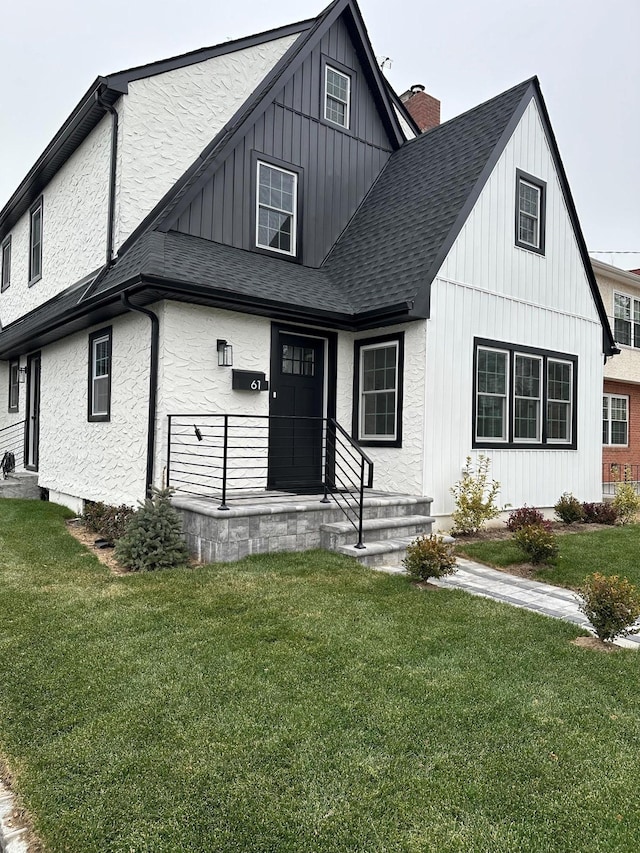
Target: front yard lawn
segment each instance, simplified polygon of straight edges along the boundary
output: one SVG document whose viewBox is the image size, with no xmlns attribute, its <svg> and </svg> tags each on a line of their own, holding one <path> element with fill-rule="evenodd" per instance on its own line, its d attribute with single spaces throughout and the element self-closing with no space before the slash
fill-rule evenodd
<svg viewBox="0 0 640 853">
<path fill-rule="evenodd" d="M 579 588 L 587 575 L 597 571 L 605 575 L 619 575 L 627 577 L 633 584 L 640 586 L 640 524 L 621 527 L 609 527 L 589 532 L 580 532 L 580 524 L 574 524 L 568 533 L 559 536 L 559 555 L 554 565 L 539 567 L 532 577 L 554 584 L 570 588 Z M 457 550 L 475 560 L 502 568 L 525 562 L 526 558 L 511 539 L 469 543 L 459 542 Z"/>
<path fill-rule="evenodd" d="M 569 644 L 576 627 L 459 592 L 419 590 L 403 577 L 382 575 L 325 552 L 254 557 L 238 563 L 143 575 L 113 576 L 63 530 L 64 510 L 51 504 L 0 500 L 0 748 L 49 853 L 221 853 L 334 853 L 559 851 L 589 853 L 633 850 L 640 835 L 640 805 L 636 778 L 640 729 L 637 653 L 596 654 Z"/>
</svg>

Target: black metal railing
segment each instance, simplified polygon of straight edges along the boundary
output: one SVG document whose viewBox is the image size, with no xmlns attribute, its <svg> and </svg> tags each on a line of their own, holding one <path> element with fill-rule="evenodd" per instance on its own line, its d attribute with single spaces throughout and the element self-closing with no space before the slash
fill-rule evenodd
<svg viewBox="0 0 640 853">
<path fill-rule="evenodd" d="M 25 420 L 18 421 L 0 429 L 0 478 L 4 479 L 18 467 L 22 468 L 24 460 L 24 448 Z"/>
<path fill-rule="evenodd" d="M 319 493 L 323 503 L 334 501 L 357 532 L 357 547 L 363 548 L 363 509 L 365 489 L 373 485 L 373 462 L 335 419 L 260 415 L 206 414 L 172 414 L 168 416 L 167 483 L 177 493 L 211 498 L 219 501 L 219 510 L 228 510 L 230 503 L 270 497 L 273 491 L 293 493 Z"/>
<path fill-rule="evenodd" d="M 603 495 L 614 495 L 618 483 L 629 483 L 634 486 L 636 492 L 640 493 L 640 464 L 636 463 L 603 463 L 602 468 L 602 473 Z"/>
</svg>

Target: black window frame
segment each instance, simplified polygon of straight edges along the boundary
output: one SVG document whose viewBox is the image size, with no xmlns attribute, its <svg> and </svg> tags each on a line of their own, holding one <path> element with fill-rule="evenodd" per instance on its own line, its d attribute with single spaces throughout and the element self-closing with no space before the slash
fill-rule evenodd
<svg viewBox="0 0 640 853">
<path fill-rule="evenodd" d="M 546 222 L 546 182 L 517 168 L 516 173 L 515 206 L 515 245 L 521 248 L 539 255 L 544 256 L 545 252 Z M 533 186 L 539 190 L 539 210 L 538 223 L 539 229 L 537 245 L 528 243 L 520 239 L 520 186 L 522 182 Z"/>
<path fill-rule="evenodd" d="M 110 326 L 96 331 L 89 335 L 88 344 L 88 422 L 110 422 L 111 409 L 112 367 L 112 327 Z M 94 383 L 95 379 L 100 377 L 94 377 L 94 369 L 95 365 L 94 356 L 94 346 L 95 342 L 106 338 L 108 342 L 108 357 L 109 365 L 107 389 L 107 409 L 106 413 L 94 413 Z"/>
<path fill-rule="evenodd" d="M 2 241 L 0 255 L 0 292 L 4 292 L 11 285 L 11 263 L 12 241 L 11 234 Z"/>
<path fill-rule="evenodd" d="M 299 166 L 252 149 L 250 158 L 251 164 L 251 210 L 250 225 L 251 231 L 250 244 L 252 251 L 272 257 L 276 257 L 289 262 L 300 263 L 302 258 L 302 234 L 304 169 Z M 296 175 L 295 238 L 295 253 L 289 253 L 259 245 L 257 237 L 258 216 L 257 214 L 259 201 L 258 168 L 259 163 Z"/>
<path fill-rule="evenodd" d="M 361 446 L 378 447 L 402 447 L 403 429 L 403 396 L 404 374 L 404 331 L 392 334 L 370 338 L 365 338 L 354 341 L 353 401 L 352 414 L 352 436 Z M 361 357 L 362 349 L 374 346 L 382 346 L 391 343 L 397 344 L 397 355 L 396 420 L 396 439 L 383 438 L 377 439 L 369 437 L 364 439 L 360 437 L 361 418 L 360 414 L 361 408 L 360 389 Z"/>
<path fill-rule="evenodd" d="M 8 402 L 8 412 L 14 413 L 19 411 L 19 379 L 20 375 L 19 370 L 19 360 L 11 360 L 9 364 Z"/>
<path fill-rule="evenodd" d="M 319 115 L 321 123 L 333 129 L 354 136 L 354 120 L 355 114 L 354 107 L 357 88 L 357 75 L 355 70 L 346 66 L 340 62 L 322 53 L 321 58 L 321 81 L 320 92 Z M 346 77 L 350 79 L 348 108 L 349 122 L 347 126 L 341 124 L 326 117 L 326 105 L 327 93 L 326 89 L 327 71 L 327 66 Z"/>
<path fill-rule="evenodd" d="M 30 206 L 29 217 L 29 253 L 28 276 L 28 287 L 34 284 L 42 278 L 43 264 L 44 204 L 43 196 L 41 196 Z M 34 274 L 34 229 L 33 227 L 35 214 L 40 213 L 40 230 L 38 248 L 38 261 L 39 267 L 38 271 Z"/>
<path fill-rule="evenodd" d="M 578 406 L 578 359 L 576 355 L 476 337 L 474 338 L 473 357 L 472 443 L 473 449 L 513 449 L 522 450 L 533 449 L 576 450 L 578 439 L 577 428 Z M 504 439 L 477 438 L 478 354 L 480 349 L 498 350 L 507 354 L 508 362 L 508 370 L 506 400 L 506 435 Z M 536 441 L 514 440 L 514 418 L 515 382 L 514 367 L 516 355 L 530 356 L 542 359 L 542 378 L 540 428 L 540 439 Z M 569 420 L 571 432 L 570 441 L 548 439 L 547 413 L 548 395 L 548 361 L 572 364 L 570 412 Z"/>
</svg>

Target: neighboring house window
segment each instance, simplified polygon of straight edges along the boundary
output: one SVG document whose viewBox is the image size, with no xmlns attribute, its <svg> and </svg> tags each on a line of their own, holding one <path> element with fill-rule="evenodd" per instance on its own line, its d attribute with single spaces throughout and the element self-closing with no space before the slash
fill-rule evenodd
<svg viewBox="0 0 640 853">
<path fill-rule="evenodd" d="M 8 236 L 2 244 L 1 257 L 1 270 L 0 274 L 1 278 L 0 291 L 6 290 L 10 286 L 11 266 L 11 236 Z"/>
<path fill-rule="evenodd" d="M 88 421 L 110 421 L 111 375 L 111 345 L 112 341 L 111 328 L 107 328 L 94 333 L 89 336 L 89 394 Z"/>
<path fill-rule="evenodd" d="M 256 246 L 291 256 L 296 256 L 297 202 L 298 174 L 293 172 L 257 160 L 256 235 Z"/>
<path fill-rule="evenodd" d="M 603 399 L 603 445 L 626 446 L 628 442 L 628 397 L 624 396 L 604 394 Z"/>
<path fill-rule="evenodd" d="M 475 339 L 474 447 L 501 446 L 514 447 L 549 446 L 576 447 L 576 404 L 577 357 Z"/>
<path fill-rule="evenodd" d="M 355 355 L 354 434 L 361 443 L 389 446 L 401 446 L 402 433 L 401 424 L 402 402 L 403 347 L 404 340 L 402 335 L 355 342 Z"/>
<path fill-rule="evenodd" d="M 19 408 L 19 361 L 11 361 L 9 367 L 9 386 L 8 407 L 8 411 L 13 412 L 17 412 Z"/>
<path fill-rule="evenodd" d="M 34 283 L 42 277 L 42 253 L 43 231 L 43 201 L 42 197 L 31 207 L 30 214 L 29 263 L 29 284 Z"/>
<path fill-rule="evenodd" d="M 350 123 L 351 78 L 326 63 L 325 68 L 325 85 L 324 118 L 348 130 Z"/>
<path fill-rule="evenodd" d="M 634 298 L 620 293 L 614 293 L 614 336 L 616 343 L 640 348 L 640 300 Z"/>
<path fill-rule="evenodd" d="M 516 230 L 515 241 L 517 246 L 521 247 L 540 254 L 544 254 L 545 248 L 545 225 L 546 183 L 537 179 L 517 169 L 516 178 L 516 215 L 515 224 Z"/>
</svg>

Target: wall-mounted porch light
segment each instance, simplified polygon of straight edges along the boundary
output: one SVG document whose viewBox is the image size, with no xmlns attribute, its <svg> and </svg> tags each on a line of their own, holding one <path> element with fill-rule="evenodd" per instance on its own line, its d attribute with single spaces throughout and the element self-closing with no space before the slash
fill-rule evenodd
<svg viewBox="0 0 640 853">
<path fill-rule="evenodd" d="M 229 367 L 233 366 L 233 347 L 225 340 L 221 339 L 217 339 L 218 366 L 222 366 Z"/>
<path fill-rule="evenodd" d="M 23 366 L 18 368 L 18 382 L 23 384 L 26 380 L 27 370 L 26 366 Z"/>
</svg>

